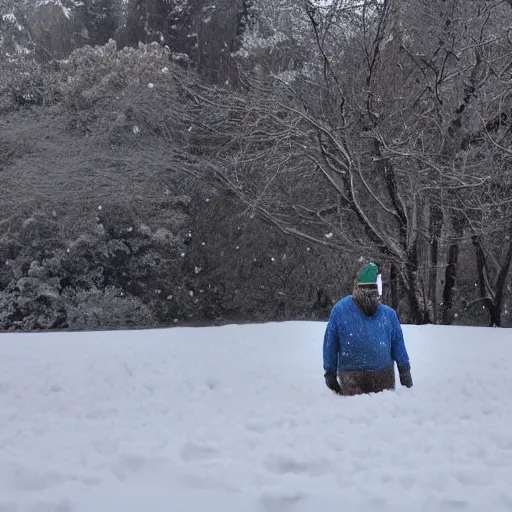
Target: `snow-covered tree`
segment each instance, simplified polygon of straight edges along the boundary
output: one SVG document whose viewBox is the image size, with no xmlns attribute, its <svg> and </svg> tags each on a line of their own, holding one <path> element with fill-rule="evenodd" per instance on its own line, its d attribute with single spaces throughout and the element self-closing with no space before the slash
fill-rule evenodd
<svg viewBox="0 0 512 512">
<path fill-rule="evenodd" d="M 225 160 L 220 160 L 217 175 L 255 213 L 292 235 L 348 252 L 355 249 L 389 264 L 394 289 L 400 284 L 407 293 L 410 317 L 416 322 L 450 322 L 459 252 L 475 233 L 494 232 L 507 226 L 510 218 L 502 212 L 506 201 L 489 187 L 501 180 L 508 165 L 509 130 L 504 126 L 499 132 L 506 142 L 499 148 L 485 132 L 502 114 L 509 116 L 507 100 L 510 46 L 505 20 L 511 6 L 483 1 L 469 3 L 456 0 L 435 2 L 419 0 L 406 4 L 389 0 L 375 2 L 368 0 L 356 5 L 334 1 L 327 9 L 308 3 L 302 4 L 316 48 L 305 72 L 291 81 L 254 74 L 250 96 L 227 97 L 226 118 L 238 129 Z M 485 211 L 493 212 L 486 222 L 480 214 Z"/>
<path fill-rule="evenodd" d="M 109 40 L 114 38 L 119 27 L 122 15 L 122 0 L 84 0 L 74 9 L 74 17 L 80 28 L 83 36 L 83 42 L 92 46 L 106 44 Z"/>
</svg>

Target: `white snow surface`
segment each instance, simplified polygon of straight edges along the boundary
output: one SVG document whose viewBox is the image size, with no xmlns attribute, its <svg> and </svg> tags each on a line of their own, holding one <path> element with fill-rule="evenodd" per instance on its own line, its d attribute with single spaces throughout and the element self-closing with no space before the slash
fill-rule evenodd
<svg viewBox="0 0 512 512">
<path fill-rule="evenodd" d="M 355 397 L 337 397 L 324 386 L 322 362 L 323 323 L 293 322 L 277 324 L 112 332 L 19 334 L 0 334 L 0 512 L 233 512 L 512 511 L 512 331 L 480 328 L 403 326 L 415 385 L 410 389 L 398 386 L 396 391 Z"/>
</svg>

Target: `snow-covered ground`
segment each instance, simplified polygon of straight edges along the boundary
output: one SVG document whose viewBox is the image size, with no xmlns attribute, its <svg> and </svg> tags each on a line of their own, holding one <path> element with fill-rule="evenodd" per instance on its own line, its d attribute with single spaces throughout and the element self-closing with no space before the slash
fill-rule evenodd
<svg viewBox="0 0 512 512">
<path fill-rule="evenodd" d="M 404 326 L 415 386 L 371 396 L 337 397 L 324 386 L 321 353 L 324 323 L 286 323 L 197 329 L 179 328 L 169 330 L 63 334 L 0 334 L 0 512 L 261 512 L 482 511 L 489 512 L 512 511 L 512 330 Z"/>
</svg>

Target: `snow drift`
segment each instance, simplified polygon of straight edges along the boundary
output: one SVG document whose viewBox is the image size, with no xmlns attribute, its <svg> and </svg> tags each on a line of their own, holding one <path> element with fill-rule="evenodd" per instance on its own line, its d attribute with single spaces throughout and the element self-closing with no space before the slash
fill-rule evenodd
<svg viewBox="0 0 512 512">
<path fill-rule="evenodd" d="M 321 353 L 324 323 L 289 323 L 212 328 L 64 334 L 0 334 L 0 512 L 182 512 L 395 511 L 512 511 L 512 331 L 480 328 L 404 327 L 415 387 L 376 395 L 356 397 L 337 397 L 324 386 Z"/>
</svg>

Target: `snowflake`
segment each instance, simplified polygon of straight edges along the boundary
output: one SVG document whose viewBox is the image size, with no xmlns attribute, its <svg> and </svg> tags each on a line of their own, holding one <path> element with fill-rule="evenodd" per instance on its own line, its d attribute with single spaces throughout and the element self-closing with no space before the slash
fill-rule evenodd
<svg viewBox="0 0 512 512">
<path fill-rule="evenodd" d="M 8 21 L 12 23 L 16 23 L 17 20 L 14 14 L 10 13 L 2 16 L 3 21 Z"/>
</svg>

